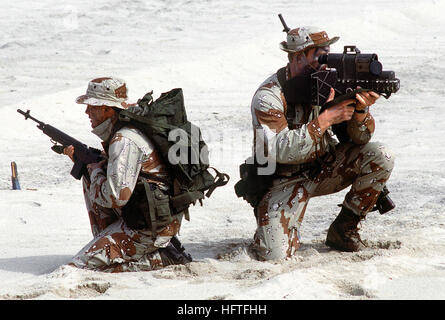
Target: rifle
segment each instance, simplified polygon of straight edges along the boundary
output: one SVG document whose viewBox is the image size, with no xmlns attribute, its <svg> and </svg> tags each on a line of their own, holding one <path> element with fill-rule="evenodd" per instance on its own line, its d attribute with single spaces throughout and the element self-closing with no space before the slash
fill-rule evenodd
<svg viewBox="0 0 445 320">
<path fill-rule="evenodd" d="M 17 108 L 17 112 L 25 116 L 25 120 L 30 119 L 38 123 L 37 128 L 43 131 L 43 133 L 51 138 L 51 141 L 54 145 L 50 148 L 57 153 L 62 155 L 64 148 L 70 145 L 74 146 L 74 164 L 70 173 L 74 178 L 78 180 L 83 176 L 89 181 L 89 174 L 86 166 L 91 163 L 96 163 L 106 159 L 101 155 L 101 150 L 90 147 L 52 126 L 38 120 L 30 115 L 30 110 L 24 111 Z"/>
</svg>

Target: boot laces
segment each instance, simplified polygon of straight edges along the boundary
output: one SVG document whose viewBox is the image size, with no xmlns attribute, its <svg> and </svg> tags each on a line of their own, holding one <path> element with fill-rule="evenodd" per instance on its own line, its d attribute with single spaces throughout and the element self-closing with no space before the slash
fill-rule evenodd
<svg viewBox="0 0 445 320">
<path fill-rule="evenodd" d="M 361 222 L 360 220 L 356 227 L 355 226 L 351 228 L 344 233 L 346 239 L 357 239 L 363 246 L 368 247 L 363 241 L 360 236 L 359 231 L 361 227 Z"/>
</svg>

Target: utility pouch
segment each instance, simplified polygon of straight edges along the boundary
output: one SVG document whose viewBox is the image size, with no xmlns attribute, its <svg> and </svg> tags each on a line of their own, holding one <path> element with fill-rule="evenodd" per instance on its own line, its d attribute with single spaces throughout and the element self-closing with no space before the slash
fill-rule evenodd
<svg viewBox="0 0 445 320">
<path fill-rule="evenodd" d="M 190 205 L 191 204 L 195 204 L 197 200 L 202 201 L 203 198 L 204 200 L 204 193 L 200 191 L 192 191 L 188 192 L 184 192 L 176 196 L 174 196 L 170 197 L 170 203 L 172 207 L 173 207 L 175 212 L 179 213 L 187 209 Z"/>
<path fill-rule="evenodd" d="M 155 237 L 158 231 L 165 227 L 173 221 L 172 212 L 170 206 L 170 197 L 167 193 L 160 189 L 158 185 L 148 182 L 144 179 L 143 181 L 147 197 L 148 205 L 148 213 L 145 209 L 144 215 L 147 225 L 151 226 L 153 236 Z"/>
<path fill-rule="evenodd" d="M 251 164 L 246 161 L 246 162 L 240 165 L 240 176 L 241 180 L 236 183 L 234 187 L 236 195 L 243 198 L 245 200 L 253 207 L 257 205 L 268 191 L 272 185 L 274 177 L 274 175 L 258 175 L 258 168 L 259 166 L 255 163 Z"/>
<path fill-rule="evenodd" d="M 173 212 L 170 203 L 170 197 L 167 192 L 160 189 L 158 185 L 149 182 L 142 178 L 142 183 L 137 185 L 129 201 L 122 209 L 122 217 L 127 225 L 129 227 L 133 229 L 143 229 L 150 228 L 154 237 L 156 237 L 157 232 L 158 232 L 173 221 Z"/>
</svg>

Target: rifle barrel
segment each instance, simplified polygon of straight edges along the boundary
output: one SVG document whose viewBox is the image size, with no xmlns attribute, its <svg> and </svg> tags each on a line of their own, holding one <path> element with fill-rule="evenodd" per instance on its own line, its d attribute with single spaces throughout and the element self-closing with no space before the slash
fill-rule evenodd
<svg viewBox="0 0 445 320">
<path fill-rule="evenodd" d="M 18 109 L 17 108 L 17 112 L 23 115 L 24 115 L 26 121 L 28 118 L 30 119 L 38 123 L 39 123 L 40 126 L 44 127 L 45 125 L 46 124 L 42 122 L 35 118 L 30 115 L 30 110 L 27 110 L 27 112 L 22 111 L 24 110 Z"/>
</svg>

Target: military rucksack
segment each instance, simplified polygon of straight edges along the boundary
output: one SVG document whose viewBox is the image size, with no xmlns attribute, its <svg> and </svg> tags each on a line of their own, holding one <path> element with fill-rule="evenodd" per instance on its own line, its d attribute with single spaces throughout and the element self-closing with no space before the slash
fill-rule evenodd
<svg viewBox="0 0 445 320">
<path fill-rule="evenodd" d="M 182 89 L 177 88 L 162 94 L 157 100 L 153 101 L 152 92 L 147 93 L 142 99 L 138 100 L 137 106 L 124 110 L 120 110 L 119 119 L 122 123 L 127 123 L 139 129 L 151 140 L 168 170 L 169 174 L 172 178 L 172 191 L 170 202 L 176 212 L 185 212 L 186 219 L 188 219 L 188 207 L 198 200 L 202 203 L 204 196 L 210 197 L 215 188 L 227 184 L 230 177 L 209 166 L 207 145 L 202 138 L 200 128 L 192 124 L 187 118 Z M 171 150 L 176 148 L 183 147 L 178 149 L 179 153 L 184 151 L 187 156 L 176 157 L 173 164 L 168 157 L 176 154 Z M 183 137 L 172 141 L 169 137 L 174 129 Z M 216 172 L 215 177 L 209 171 L 210 167 Z"/>
</svg>

